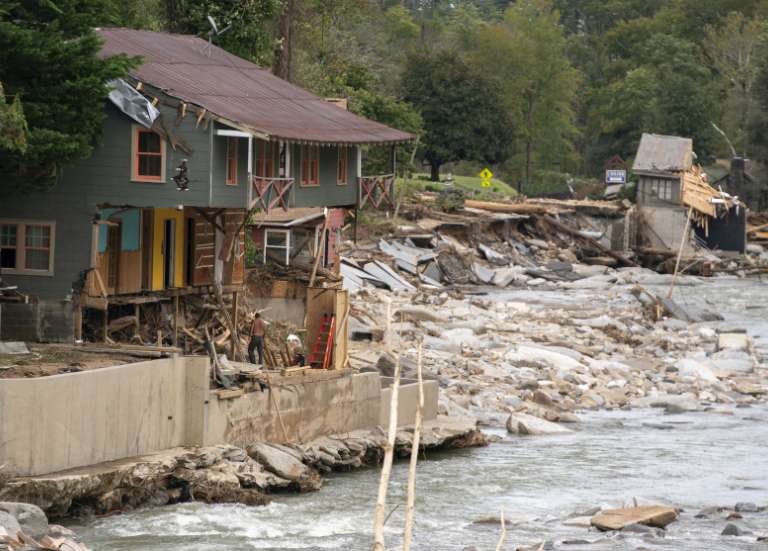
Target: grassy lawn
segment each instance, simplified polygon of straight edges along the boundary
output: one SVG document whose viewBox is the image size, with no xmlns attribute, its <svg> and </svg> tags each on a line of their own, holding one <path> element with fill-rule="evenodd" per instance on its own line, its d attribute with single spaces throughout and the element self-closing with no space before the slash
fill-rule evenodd
<svg viewBox="0 0 768 551">
<path fill-rule="evenodd" d="M 454 187 L 465 191 L 468 197 L 481 200 L 497 200 L 517 195 L 516 189 L 502 181 L 495 178 L 491 179 L 491 186 L 486 188 L 482 186 L 480 177 L 464 176 L 454 175 Z M 429 181 L 427 173 L 416 174 L 410 179 L 404 192 L 406 196 L 422 191 L 438 191 L 446 188 L 447 184 L 444 182 L 438 183 Z M 396 184 L 398 188 L 398 193 L 403 189 L 404 183 L 402 179 L 398 178 Z"/>
</svg>

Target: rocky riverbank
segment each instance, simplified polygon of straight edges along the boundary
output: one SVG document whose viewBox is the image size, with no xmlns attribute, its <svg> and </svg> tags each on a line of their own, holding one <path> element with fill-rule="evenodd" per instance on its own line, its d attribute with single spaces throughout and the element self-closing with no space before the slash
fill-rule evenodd
<svg viewBox="0 0 768 551">
<path fill-rule="evenodd" d="M 255 443 L 244 449 L 226 445 L 198 448 L 178 448 L 147 456 L 118 461 L 42 476 L 10 480 L 0 488 L 0 500 L 18 501 L 33 504 L 54 518 L 85 515 L 101 515 L 134 509 L 196 500 L 211 503 L 225 503 L 236 502 L 251 505 L 262 505 L 270 502 L 270 494 L 286 492 L 305 492 L 319 489 L 323 482 L 322 475 L 336 471 L 345 471 L 376 465 L 382 460 L 386 440 L 384 433 L 378 429 L 324 437 L 305 444 L 277 444 Z M 420 445 L 421 449 L 445 449 L 484 445 L 488 442 L 471 419 L 441 416 L 425 424 Z M 412 440 L 412 428 L 404 427 L 398 431 L 395 451 L 400 456 L 410 455 Z"/>
<path fill-rule="evenodd" d="M 406 376 L 412 376 L 418 340 L 424 344 L 424 363 L 429 376 L 440 381 L 440 412 L 475 416 L 483 426 L 507 427 L 510 432 L 523 435 L 568 432 L 578 420 L 578 412 L 586 410 L 661 406 L 669 413 L 714 409 L 726 404 L 746 405 L 764 402 L 768 393 L 767 366 L 768 342 L 755 342 L 741 325 L 723 322 L 715 306 L 707 302 L 715 280 L 688 276 L 677 277 L 676 284 L 688 299 L 685 303 L 668 300 L 665 295 L 673 277 L 638 268 L 621 269 L 573 264 L 567 268 L 573 281 L 528 280 L 518 289 L 469 288 L 446 290 L 423 289 L 412 293 L 364 289 L 357 292 L 354 313 L 359 324 L 385 319 L 387 310 L 392 311 L 391 348 L 400 351 Z M 351 352 L 354 365 L 361 369 L 377 369 L 388 376 L 394 362 L 384 342 L 358 345 Z"/>
</svg>

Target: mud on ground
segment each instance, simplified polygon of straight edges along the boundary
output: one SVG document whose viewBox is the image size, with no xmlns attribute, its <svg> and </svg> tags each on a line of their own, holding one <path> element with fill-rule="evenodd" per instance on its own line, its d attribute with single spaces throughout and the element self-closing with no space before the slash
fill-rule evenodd
<svg viewBox="0 0 768 551">
<path fill-rule="evenodd" d="M 41 377 L 65 373 L 96 369 L 141 361 L 140 358 L 118 353 L 98 353 L 86 352 L 73 345 L 27 343 L 30 354 L 0 354 L 0 378 L 20 378 Z"/>
</svg>

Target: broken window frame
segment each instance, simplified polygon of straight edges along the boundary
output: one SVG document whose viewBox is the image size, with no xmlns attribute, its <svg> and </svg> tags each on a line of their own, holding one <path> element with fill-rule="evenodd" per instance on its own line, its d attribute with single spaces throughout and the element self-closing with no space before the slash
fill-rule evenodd
<svg viewBox="0 0 768 551">
<path fill-rule="evenodd" d="M 131 180 L 135 182 L 148 183 L 164 183 L 166 171 L 166 150 L 165 141 L 161 136 L 150 129 L 137 125 L 132 125 L 132 171 Z M 140 159 L 143 156 L 160 157 L 160 175 L 148 175 L 139 173 Z M 158 136 L 160 145 L 160 152 L 142 152 L 140 149 L 140 138 L 142 133 L 150 133 Z"/>
<path fill-rule="evenodd" d="M 234 137 L 228 137 L 227 140 L 226 167 L 226 176 L 225 181 L 226 185 L 234 186 L 238 186 L 238 138 Z"/>
<path fill-rule="evenodd" d="M 16 243 L 15 268 L 0 268 L 3 274 L 16 275 L 45 276 L 54 276 L 54 272 L 56 223 L 52 221 L 7 219 L 0 219 L 0 226 L 11 226 L 16 228 Z M 41 227 L 47 229 L 47 246 L 28 245 L 27 240 L 29 228 Z M 33 268 L 27 267 L 28 251 L 45 251 L 47 255 L 48 265 L 47 269 Z M 2 246 L 6 249 L 12 247 Z"/>
<path fill-rule="evenodd" d="M 265 228 L 264 232 L 263 253 L 263 261 L 265 265 L 268 260 L 268 249 L 277 250 L 285 250 L 285 264 L 286 266 L 290 265 L 291 239 L 291 230 L 279 229 Z M 269 238 L 270 234 L 279 234 L 285 236 L 285 245 L 269 245 Z"/>
</svg>

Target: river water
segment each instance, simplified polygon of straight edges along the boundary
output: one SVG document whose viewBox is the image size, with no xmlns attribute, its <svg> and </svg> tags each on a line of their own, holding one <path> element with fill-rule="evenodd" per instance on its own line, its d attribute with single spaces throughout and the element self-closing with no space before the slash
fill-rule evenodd
<svg viewBox="0 0 768 551">
<path fill-rule="evenodd" d="M 510 521 L 505 550 L 551 541 L 555 549 L 586 550 L 622 550 L 717 551 L 768 549 L 768 543 L 756 544 L 756 535 L 768 535 L 768 511 L 746 514 L 735 523 L 753 535 L 738 537 L 721 536 L 727 512 L 700 519 L 694 517 L 699 510 L 713 506 L 733 507 L 736 502 L 751 502 L 768 507 L 768 408 L 762 406 L 668 416 L 656 410 L 640 410 L 586 413 L 574 434 L 548 437 L 504 439 L 488 447 L 430 454 L 418 466 L 415 542 L 414 550 L 493 550 L 499 537 L 498 515 L 502 508 Z M 71 526 L 94 551 L 176 551 L 370 549 L 373 511 L 378 483 L 377 468 L 332 476 L 320 491 L 311 494 L 278 496 L 266 507 L 190 503 L 96 519 Z M 756 339 L 758 347 L 768 350 L 768 284 L 730 280 L 675 290 L 679 302 L 704 300 L 727 319 L 719 325 L 746 328 Z M 647 534 L 603 534 L 563 523 L 570 516 L 601 505 L 616 506 L 635 500 L 639 503 L 665 503 L 684 509 L 678 520 L 669 526 L 664 537 Z M 395 508 L 387 523 L 387 548 L 399 547 L 402 527 L 407 463 L 399 463 L 394 466 L 388 508 Z"/>
</svg>

